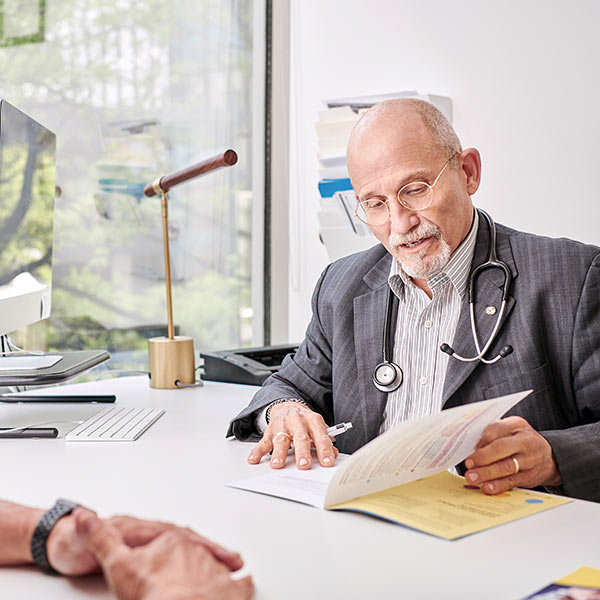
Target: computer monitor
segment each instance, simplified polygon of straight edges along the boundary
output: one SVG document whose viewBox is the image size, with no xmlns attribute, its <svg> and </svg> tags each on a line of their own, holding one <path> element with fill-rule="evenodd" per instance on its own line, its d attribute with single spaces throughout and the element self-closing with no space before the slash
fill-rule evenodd
<svg viewBox="0 0 600 600">
<path fill-rule="evenodd" d="M 54 201 L 55 197 L 56 137 L 52 132 L 4 100 L 0 100 L 0 335 L 4 335 L 48 317 L 51 309 L 51 293 Z"/>
</svg>

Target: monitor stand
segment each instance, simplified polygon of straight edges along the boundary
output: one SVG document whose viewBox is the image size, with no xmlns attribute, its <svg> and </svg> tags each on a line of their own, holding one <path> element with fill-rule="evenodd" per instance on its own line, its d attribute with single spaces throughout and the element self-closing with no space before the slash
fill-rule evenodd
<svg viewBox="0 0 600 600">
<path fill-rule="evenodd" d="M 35 361 L 48 359 L 49 365 L 34 367 L 24 367 L 18 364 L 15 369 L 8 370 L 4 368 L 0 369 L 0 386 L 30 386 L 51 385 L 61 383 L 94 367 L 110 358 L 110 354 L 104 350 L 82 350 L 80 351 L 67 351 L 45 355 L 31 355 L 5 356 L 1 358 L 6 361 L 22 358 Z M 6 365 L 5 361 L 2 366 Z"/>
</svg>

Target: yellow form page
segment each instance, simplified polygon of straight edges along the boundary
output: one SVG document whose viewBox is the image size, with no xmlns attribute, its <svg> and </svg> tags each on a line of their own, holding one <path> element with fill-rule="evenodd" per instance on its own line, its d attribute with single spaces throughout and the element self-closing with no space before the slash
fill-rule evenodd
<svg viewBox="0 0 600 600">
<path fill-rule="evenodd" d="M 359 511 L 376 516 L 450 540 L 458 538 L 570 502 L 568 498 L 537 493 L 528 490 L 516 489 L 493 496 L 486 495 L 476 486 L 469 485 L 463 477 L 444 471 L 434 475 L 352 500 L 328 506 L 327 509 Z"/>
<path fill-rule="evenodd" d="M 600 569 L 589 567 L 582 567 L 576 571 L 558 580 L 556 583 L 565 586 L 579 586 L 597 589 L 600 589 Z"/>
</svg>

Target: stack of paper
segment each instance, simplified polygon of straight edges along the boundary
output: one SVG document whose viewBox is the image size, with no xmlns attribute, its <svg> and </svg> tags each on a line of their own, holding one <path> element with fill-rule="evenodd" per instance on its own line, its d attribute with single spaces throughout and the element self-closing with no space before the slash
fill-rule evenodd
<svg viewBox="0 0 600 600">
<path fill-rule="evenodd" d="M 318 112 L 318 119 L 315 125 L 318 141 L 318 157 L 320 164 L 318 185 L 321 201 L 321 208 L 318 212 L 321 238 L 326 247 L 330 260 L 335 260 L 343 256 L 369 248 L 377 243 L 369 228 L 357 219 L 354 215 L 356 200 L 349 177 L 346 161 L 346 147 L 351 131 L 363 112 L 374 104 L 387 99 L 406 97 L 419 98 L 430 102 L 442 111 L 451 122 L 452 116 L 452 103 L 450 98 L 431 95 L 420 95 L 415 90 L 395 93 L 351 98 L 334 99 L 325 101 L 326 108 Z"/>
</svg>

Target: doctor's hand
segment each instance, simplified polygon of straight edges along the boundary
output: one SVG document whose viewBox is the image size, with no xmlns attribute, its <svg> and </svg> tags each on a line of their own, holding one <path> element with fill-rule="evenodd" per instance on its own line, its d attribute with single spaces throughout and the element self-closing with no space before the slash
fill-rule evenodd
<svg viewBox="0 0 600 600">
<path fill-rule="evenodd" d="M 132 548 L 127 545 L 116 528 L 85 509 L 74 510 L 77 532 L 81 537 L 90 553 L 100 565 L 111 589 L 120 600 L 223 600 L 248 600 L 253 594 L 253 583 L 249 576 L 236 580 L 232 579 L 230 569 L 215 557 L 205 544 L 195 539 L 190 530 L 174 527 L 165 531 L 146 544 Z"/>
<path fill-rule="evenodd" d="M 532 428 L 527 421 L 520 417 L 513 416 L 502 419 L 488 426 L 485 430 L 473 453 L 464 461 L 467 469 L 465 476 L 469 483 L 480 485 L 486 494 L 497 494 L 515 487 L 531 488 L 542 485 L 549 486 L 561 485 L 561 477 L 550 445 L 545 438 Z"/>
<path fill-rule="evenodd" d="M 311 449 L 313 445 L 316 449 L 318 459 L 320 464 L 325 467 L 333 466 L 338 450 L 333 445 L 332 440 L 327 433 L 327 426 L 322 416 L 316 413 L 304 405 L 297 402 L 283 402 L 273 406 L 270 410 L 270 421 L 260 441 L 253 449 L 248 457 L 248 463 L 253 464 L 259 463 L 263 456 L 272 451 L 270 463 L 271 468 L 277 469 L 285 466 L 287 455 L 293 441 L 297 469 L 309 470 L 312 464 Z"/>
</svg>

